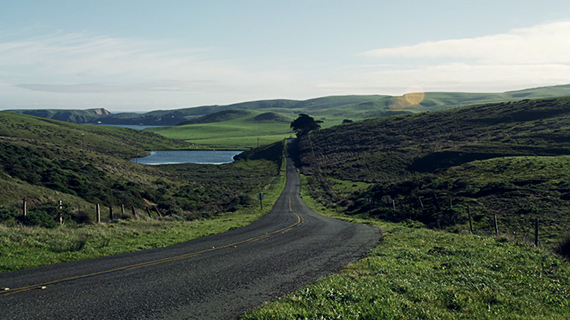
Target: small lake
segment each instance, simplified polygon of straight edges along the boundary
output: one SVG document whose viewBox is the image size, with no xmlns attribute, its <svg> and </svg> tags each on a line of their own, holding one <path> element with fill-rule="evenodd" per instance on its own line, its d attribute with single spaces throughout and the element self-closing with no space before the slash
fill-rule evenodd
<svg viewBox="0 0 570 320">
<path fill-rule="evenodd" d="M 113 124 L 93 123 L 88 123 L 88 125 L 108 126 L 116 127 L 120 127 L 133 129 L 138 130 L 143 130 L 147 128 L 161 127 L 165 127 L 164 126 L 150 125 L 129 125 Z"/>
<path fill-rule="evenodd" d="M 175 164 L 189 163 L 200 164 L 221 164 L 234 162 L 233 157 L 238 154 L 242 153 L 244 151 L 213 151 L 185 150 L 183 151 L 150 151 L 151 155 L 146 157 L 131 159 L 132 162 L 148 165 Z"/>
</svg>

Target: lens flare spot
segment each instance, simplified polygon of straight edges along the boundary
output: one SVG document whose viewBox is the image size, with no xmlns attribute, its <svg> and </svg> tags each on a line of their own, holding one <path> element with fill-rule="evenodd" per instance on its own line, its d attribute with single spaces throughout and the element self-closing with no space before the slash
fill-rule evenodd
<svg viewBox="0 0 570 320">
<path fill-rule="evenodd" d="M 405 98 L 410 105 L 416 105 L 421 103 L 425 98 L 425 93 L 422 88 L 418 87 L 410 87 L 404 95 Z"/>
<path fill-rule="evenodd" d="M 402 96 L 395 96 L 397 97 L 392 97 L 389 102 L 389 109 L 392 111 L 401 111 L 406 108 L 410 106 L 410 105 L 406 99 Z"/>
<path fill-rule="evenodd" d="M 405 109 L 419 104 L 423 102 L 425 98 L 425 93 L 422 88 L 414 86 L 409 88 L 404 95 L 392 97 L 388 104 L 390 111 L 401 111 Z"/>
</svg>

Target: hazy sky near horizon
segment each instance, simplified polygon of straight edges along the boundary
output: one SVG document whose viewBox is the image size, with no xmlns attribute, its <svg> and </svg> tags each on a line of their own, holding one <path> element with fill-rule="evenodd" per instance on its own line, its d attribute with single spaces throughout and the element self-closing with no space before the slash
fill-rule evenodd
<svg viewBox="0 0 570 320">
<path fill-rule="evenodd" d="M 331 95 L 362 94 L 400 95 L 412 91 L 442 91 L 497 92 L 570 83 L 570 2 L 566 0 L 472 0 L 397 1 L 369 0 L 264 0 L 82 0 L 0 0 L 0 109 L 46 108 L 75 109 L 103 107 L 113 111 L 145 111 L 231 103 L 265 99 L 305 99 Z"/>
</svg>

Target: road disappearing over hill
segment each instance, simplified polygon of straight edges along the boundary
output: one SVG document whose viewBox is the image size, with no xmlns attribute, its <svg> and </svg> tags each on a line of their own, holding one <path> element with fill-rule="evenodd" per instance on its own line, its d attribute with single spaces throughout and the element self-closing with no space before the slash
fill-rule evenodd
<svg viewBox="0 0 570 320">
<path fill-rule="evenodd" d="M 299 288 L 339 269 L 364 255 L 377 244 L 381 235 L 377 228 L 367 225 L 353 224 L 321 216 L 308 209 L 299 196 L 299 176 L 289 156 L 287 162 L 287 184 L 281 196 L 270 213 L 246 227 L 168 247 L 94 259 L 54 265 L 0 274 L 0 289 L 9 288 L 0 292 L 1 319 L 232 319 L 244 312 Z"/>
</svg>

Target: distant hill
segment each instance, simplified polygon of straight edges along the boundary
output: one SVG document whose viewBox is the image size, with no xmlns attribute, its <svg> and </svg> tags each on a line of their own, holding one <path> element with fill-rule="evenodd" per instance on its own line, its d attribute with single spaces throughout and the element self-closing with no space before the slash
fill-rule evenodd
<svg viewBox="0 0 570 320">
<path fill-rule="evenodd" d="M 6 111 L 19 113 L 29 115 L 45 118 L 62 121 L 74 123 L 94 123 L 103 117 L 111 116 L 111 112 L 103 108 L 95 108 L 97 109 L 77 110 L 68 110 L 48 109 L 26 110 L 6 110 Z"/>
<path fill-rule="evenodd" d="M 239 109 L 230 109 L 187 120 L 176 126 L 170 126 L 144 129 L 170 138 L 184 140 L 192 143 L 210 147 L 243 150 L 248 148 L 266 144 L 270 144 L 288 137 L 291 135 L 290 124 L 298 115 L 291 113 L 282 113 L 270 111 Z"/>
<path fill-rule="evenodd" d="M 360 120 L 367 119 L 402 113 L 408 113 L 441 110 L 464 106 L 487 103 L 549 97 L 570 96 L 570 85 L 545 87 L 498 93 L 429 92 L 421 95 L 408 94 L 403 96 L 373 95 L 355 95 L 322 97 L 308 100 L 291 100 L 283 99 L 252 101 L 220 106 L 219 105 L 195 107 L 171 110 L 158 110 L 145 113 L 121 113 L 111 114 L 107 111 L 99 114 L 95 111 L 105 109 L 79 110 L 9 110 L 43 117 L 77 123 L 89 123 L 100 122 L 106 124 L 139 125 L 153 125 L 168 126 L 191 123 L 193 119 L 222 111 L 233 110 L 255 110 L 267 112 L 290 113 L 294 114 L 306 113 L 321 120 L 326 120 L 324 126 L 330 126 L 342 123 L 343 119 Z"/>
</svg>

